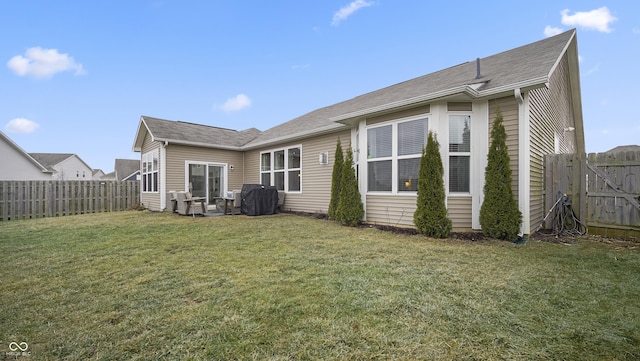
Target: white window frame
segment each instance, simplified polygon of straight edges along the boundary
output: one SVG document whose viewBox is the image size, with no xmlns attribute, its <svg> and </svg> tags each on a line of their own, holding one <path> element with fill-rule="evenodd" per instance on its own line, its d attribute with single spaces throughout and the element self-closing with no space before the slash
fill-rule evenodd
<svg viewBox="0 0 640 361">
<path fill-rule="evenodd" d="M 303 163 L 303 149 L 301 144 L 298 144 L 285 147 L 273 149 L 266 151 L 260 152 L 259 172 L 260 176 L 259 181 L 263 184 L 263 174 L 269 174 L 269 185 L 271 186 L 275 185 L 275 173 L 284 173 L 283 190 L 286 193 L 302 193 L 302 185 L 303 175 L 302 171 Z M 299 167 L 290 167 L 289 160 L 289 151 L 294 149 L 299 149 Z M 299 179 L 299 190 L 291 190 L 289 182 L 289 173 L 297 171 Z M 275 154 L 278 152 L 283 152 L 284 156 L 284 167 L 280 169 L 275 169 Z M 262 163 L 264 154 L 270 154 L 270 163 L 267 170 L 263 170 L 266 169 Z"/>
<path fill-rule="evenodd" d="M 367 181 L 364 185 L 366 188 L 366 194 L 403 195 L 410 195 L 415 196 L 418 191 L 411 191 L 399 190 L 398 178 L 399 166 L 399 160 L 408 159 L 420 159 L 422 156 L 422 150 L 418 153 L 403 155 L 399 155 L 398 148 L 398 125 L 404 123 L 418 120 L 422 120 L 426 121 L 425 138 L 424 137 L 423 149 L 426 144 L 429 131 L 431 124 L 430 113 L 403 118 L 401 118 L 390 121 L 378 123 L 366 126 L 367 139 L 364 146 L 368 153 L 368 130 L 383 127 L 391 125 L 392 148 L 392 152 L 391 156 L 372 158 L 366 155 L 367 165 L 365 172 L 367 176 Z M 391 191 L 373 191 L 369 190 L 368 181 L 368 173 L 370 163 L 385 161 L 391 160 L 392 165 L 391 170 Z"/>
<path fill-rule="evenodd" d="M 142 193 L 158 193 L 160 188 L 159 183 L 160 183 L 159 174 L 159 149 L 154 149 L 148 152 L 147 152 L 142 155 L 141 167 L 141 171 Z"/>
<path fill-rule="evenodd" d="M 447 186 L 448 194 L 453 195 L 469 195 L 473 187 L 472 184 L 472 158 L 473 144 L 472 146 L 473 132 L 472 124 L 473 116 L 472 111 L 449 111 L 447 115 L 447 123 L 449 139 L 448 138 L 447 145 L 448 160 L 447 173 Z M 468 116 L 469 118 L 470 139 L 469 150 L 468 152 L 454 152 L 449 149 L 451 137 L 451 120 L 453 116 Z M 452 180 L 450 176 L 451 168 L 451 157 L 467 157 L 469 160 L 469 167 L 468 182 L 469 186 L 467 191 L 455 192 L 451 190 L 451 182 Z"/>
</svg>

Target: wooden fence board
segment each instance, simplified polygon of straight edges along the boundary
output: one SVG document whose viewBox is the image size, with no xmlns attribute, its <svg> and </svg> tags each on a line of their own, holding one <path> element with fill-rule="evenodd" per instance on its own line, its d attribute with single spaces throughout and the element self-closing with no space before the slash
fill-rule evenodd
<svg viewBox="0 0 640 361">
<path fill-rule="evenodd" d="M 559 190 L 568 194 L 575 191 L 568 189 L 583 188 L 575 182 L 584 182 L 586 196 L 583 201 L 574 202 L 574 208 L 580 206 L 585 208 L 587 226 L 594 229 L 603 230 L 609 235 L 619 235 L 635 237 L 640 234 L 640 151 L 620 151 L 620 152 L 594 153 L 588 154 L 584 163 L 586 166 L 579 173 L 574 164 L 569 167 L 568 160 L 571 155 L 549 155 L 545 161 L 547 166 L 545 178 L 545 186 L 547 194 L 545 206 L 549 206 L 555 193 Z M 612 233 L 606 230 L 626 230 L 625 233 L 616 232 Z M 572 178 L 567 185 L 563 182 L 566 177 Z"/>
<path fill-rule="evenodd" d="M 118 211 L 133 209 L 139 205 L 140 186 L 139 182 L 132 181 L 128 182 L 106 181 L 52 181 L 0 181 L 0 221 L 7 220 L 62 216 L 66 215 Z"/>
</svg>

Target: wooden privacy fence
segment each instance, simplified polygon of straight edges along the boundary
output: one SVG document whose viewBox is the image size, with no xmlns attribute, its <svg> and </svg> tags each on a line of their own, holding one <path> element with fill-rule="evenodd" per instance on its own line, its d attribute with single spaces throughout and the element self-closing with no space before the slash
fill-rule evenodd
<svg viewBox="0 0 640 361">
<path fill-rule="evenodd" d="M 52 181 L 0 181 L 0 220 L 9 220 L 60 216 L 91 213 L 119 211 L 133 209 L 140 205 L 140 183 L 136 181 L 101 181 L 97 180 L 89 181 Z"/>
<path fill-rule="evenodd" d="M 592 153 L 585 157 L 569 154 L 549 155 L 546 160 L 545 179 L 546 194 L 545 207 L 550 207 L 557 200 L 558 192 L 572 195 L 573 207 L 578 213 L 581 220 L 586 223 L 589 233 L 620 237 L 640 239 L 640 151 L 629 150 L 623 151 L 600 153 Z"/>
</svg>

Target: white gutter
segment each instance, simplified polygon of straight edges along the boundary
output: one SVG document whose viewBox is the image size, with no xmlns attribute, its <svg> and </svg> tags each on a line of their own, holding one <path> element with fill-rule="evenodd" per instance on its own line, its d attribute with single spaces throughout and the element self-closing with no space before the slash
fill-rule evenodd
<svg viewBox="0 0 640 361">
<path fill-rule="evenodd" d="M 159 182 L 160 186 L 159 193 L 160 191 L 160 207 L 161 211 L 166 210 L 166 201 L 167 203 L 166 195 L 167 191 L 166 186 L 166 177 L 167 173 L 166 168 L 166 149 L 169 144 L 169 142 L 165 140 L 163 144 L 159 149 L 160 167 L 159 175 L 159 179 L 164 181 Z"/>
<path fill-rule="evenodd" d="M 541 77 L 535 78 L 494 88 L 482 91 L 479 92 L 481 97 L 485 97 L 502 93 L 512 93 L 515 89 L 519 89 L 523 92 L 535 88 L 542 86 L 546 86 L 545 84 L 549 82 L 549 76 L 543 76 Z"/>
<path fill-rule="evenodd" d="M 302 132 L 291 135 L 283 136 L 270 139 L 260 142 L 256 143 L 252 143 L 248 146 L 243 146 L 240 150 L 250 150 L 263 147 L 268 145 L 273 144 L 281 143 L 285 141 L 293 141 L 311 136 L 329 133 L 342 129 L 348 129 L 344 125 L 335 123 L 322 127 L 309 129 Z"/>
<path fill-rule="evenodd" d="M 543 76 L 507 85 L 480 91 L 476 90 L 478 87 L 478 83 L 460 86 L 436 92 L 377 106 L 329 118 L 333 122 L 343 122 L 350 119 L 379 112 L 386 111 L 405 106 L 412 105 L 416 103 L 425 102 L 440 98 L 457 94 L 463 94 L 468 96 L 473 99 L 483 98 L 502 93 L 512 93 L 514 89 L 524 89 L 526 90 L 537 87 L 548 82 L 550 78 Z"/>
<path fill-rule="evenodd" d="M 419 96 L 390 103 L 366 109 L 329 118 L 331 121 L 338 122 L 357 117 L 388 110 L 417 103 L 423 102 L 455 94 L 464 93 L 472 97 L 477 97 L 478 91 L 467 85 L 463 85 L 457 87 Z"/>
<path fill-rule="evenodd" d="M 156 138 L 152 136 L 152 141 L 162 142 L 166 144 L 170 143 L 174 144 L 194 146 L 202 147 L 207 148 L 221 149 L 228 150 L 241 151 L 242 147 L 234 146 L 216 145 L 208 143 L 193 142 L 173 139 L 163 138 Z"/>
<path fill-rule="evenodd" d="M 519 208 L 522 213 L 522 222 L 520 232 L 527 235 L 531 234 L 530 217 L 531 196 L 530 169 L 531 150 L 530 135 L 529 98 L 526 93 L 522 94 L 520 88 L 514 89 L 514 95 L 518 101 L 518 115 L 519 123 L 518 142 L 519 146 L 518 155 L 518 204 Z"/>
</svg>

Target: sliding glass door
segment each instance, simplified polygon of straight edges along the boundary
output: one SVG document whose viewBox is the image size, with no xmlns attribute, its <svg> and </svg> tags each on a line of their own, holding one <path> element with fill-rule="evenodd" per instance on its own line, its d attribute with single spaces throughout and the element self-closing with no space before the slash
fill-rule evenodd
<svg viewBox="0 0 640 361">
<path fill-rule="evenodd" d="M 206 197 L 208 205 L 216 205 L 215 199 L 225 195 L 226 187 L 226 176 L 225 172 L 226 166 L 222 164 L 189 163 L 188 166 L 188 182 L 191 187 L 192 195 L 195 197 Z"/>
</svg>

